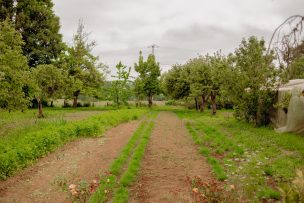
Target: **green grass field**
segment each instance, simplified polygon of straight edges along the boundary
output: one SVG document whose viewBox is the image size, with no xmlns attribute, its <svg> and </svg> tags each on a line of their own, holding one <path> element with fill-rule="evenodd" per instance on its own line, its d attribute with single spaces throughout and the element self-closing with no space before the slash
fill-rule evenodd
<svg viewBox="0 0 304 203">
<path fill-rule="evenodd" d="M 252 200 L 273 199 L 279 199 L 280 195 L 278 188 L 290 183 L 295 176 L 296 169 L 304 169 L 304 137 L 302 136 L 289 133 L 279 134 L 269 127 L 256 128 L 247 123 L 239 121 L 232 117 L 232 112 L 223 111 L 219 111 L 216 116 L 211 116 L 210 113 L 199 113 L 191 111 L 175 111 L 179 117 L 187 120 L 187 128 L 195 143 L 200 146 L 200 153 L 207 157 L 208 163 L 211 165 L 213 172 L 218 180 L 223 181 L 229 185 L 234 185 L 237 189 L 237 196 Z"/>
</svg>

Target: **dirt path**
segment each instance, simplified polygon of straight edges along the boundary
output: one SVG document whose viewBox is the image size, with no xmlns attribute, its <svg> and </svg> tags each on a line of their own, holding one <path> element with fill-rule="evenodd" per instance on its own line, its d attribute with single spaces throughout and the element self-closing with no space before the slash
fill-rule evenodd
<svg viewBox="0 0 304 203">
<path fill-rule="evenodd" d="M 138 125 L 139 121 L 132 121 L 132 122 L 122 124 L 106 132 L 102 138 L 94 138 L 82 139 L 68 144 L 61 149 L 40 160 L 38 163 L 6 181 L 0 183 L 0 202 L 16 202 L 20 203 L 47 202 L 53 203 L 70 202 L 67 193 L 63 192 L 58 185 L 61 182 L 65 182 L 68 184 L 75 183 L 81 180 L 86 180 L 90 183 L 99 174 L 106 171 L 111 163 L 118 155 L 122 147 L 126 144 Z"/>
<path fill-rule="evenodd" d="M 172 202 L 192 202 L 191 190 L 186 180 L 188 176 L 192 177 L 196 175 L 201 176 L 203 180 L 208 180 L 212 179 L 210 167 L 203 156 L 198 153 L 197 147 L 196 147 L 188 134 L 183 122 L 177 118 L 175 114 L 168 112 L 161 112 L 157 119 L 149 142 L 145 156 L 141 165 L 141 169 L 139 173 L 138 179 L 131 189 L 131 193 L 130 202 L 149 202 L 153 203 Z"/>
</svg>

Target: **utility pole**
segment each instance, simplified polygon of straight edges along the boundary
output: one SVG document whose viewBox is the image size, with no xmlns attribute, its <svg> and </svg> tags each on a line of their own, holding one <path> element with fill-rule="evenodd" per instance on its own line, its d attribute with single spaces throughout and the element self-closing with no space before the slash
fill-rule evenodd
<svg viewBox="0 0 304 203">
<path fill-rule="evenodd" d="M 153 44 L 149 46 L 150 47 L 147 47 L 152 49 L 152 54 L 154 55 L 155 48 L 159 48 L 159 46 L 155 44 Z"/>
</svg>

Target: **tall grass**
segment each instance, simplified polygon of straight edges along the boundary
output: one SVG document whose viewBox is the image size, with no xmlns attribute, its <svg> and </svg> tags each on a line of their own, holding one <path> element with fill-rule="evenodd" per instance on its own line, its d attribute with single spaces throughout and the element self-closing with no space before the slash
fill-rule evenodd
<svg viewBox="0 0 304 203">
<path fill-rule="evenodd" d="M 99 136 L 108 129 L 123 122 L 138 118 L 144 114 L 147 110 L 137 110 L 133 109 L 131 110 L 126 110 L 108 111 L 81 121 L 77 121 L 68 123 L 64 122 L 54 123 L 38 131 L 32 132 L 27 132 L 21 135 L 12 137 L 7 137 L 0 140 L 0 179 L 3 180 L 11 176 L 17 171 L 29 165 L 34 161 L 68 142 L 80 137 L 94 137 Z"/>
</svg>

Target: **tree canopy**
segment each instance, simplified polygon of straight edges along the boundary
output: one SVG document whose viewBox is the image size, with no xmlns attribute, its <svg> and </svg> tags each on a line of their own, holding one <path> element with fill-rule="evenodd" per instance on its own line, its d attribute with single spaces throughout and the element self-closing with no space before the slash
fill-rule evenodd
<svg viewBox="0 0 304 203">
<path fill-rule="evenodd" d="M 0 103 L 1 107 L 9 110 L 20 109 L 25 109 L 29 103 L 29 95 L 26 95 L 24 91 L 25 86 L 30 84 L 30 75 L 29 75 L 26 57 L 22 55 L 22 50 L 21 46 L 24 44 L 22 40 L 21 35 L 16 31 L 11 23 L 7 20 L 0 23 Z"/>
<path fill-rule="evenodd" d="M 138 63 L 135 63 L 135 69 L 139 74 L 139 75 L 137 83 L 140 84 L 141 90 L 147 98 L 149 107 L 153 106 L 152 105 L 153 95 L 157 94 L 159 91 L 159 87 L 160 67 L 158 61 L 157 63 L 155 57 L 152 53 L 148 56 L 147 61 L 144 61 L 144 59 L 142 55 L 142 52 L 140 52 L 139 59 Z"/>
</svg>

